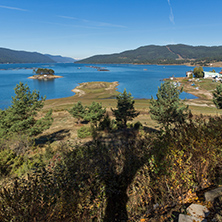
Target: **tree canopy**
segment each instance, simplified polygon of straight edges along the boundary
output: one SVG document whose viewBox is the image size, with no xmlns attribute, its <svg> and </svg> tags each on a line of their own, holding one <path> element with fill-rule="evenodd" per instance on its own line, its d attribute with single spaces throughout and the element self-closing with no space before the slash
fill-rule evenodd
<svg viewBox="0 0 222 222">
<path fill-rule="evenodd" d="M 54 75 L 54 70 L 53 69 L 43 68 L 38 68 L 36 71 L 34 68 L 33 72 L 38 75 Z"/>
<path fill-rule="evenodd" d="M 94 125 L 97 126 L 97 122 L 99 122 L 105 114 L 106 110 L 105 108 L 102 108 L 102 106 L 100 103 L 94 102 L 89 106 L 83 106 L 81 102 L 79 100 L 78 103 L 73 106 L 69 111 L 69 112 L 73 117 L 78 119 L 78 124 L 80 121 L 80 119 L 83 119 L 90 122 Z"/>
<path fill-rule="evenodd" d="M 195 67 L 193 71 L 195 78 L 203 78 L 204 76 L 203 68 L 200 66 L 196 66 L 198 67 Z"/>
<path fill-rule="evenodd" d="M 213 101 L 215 105 L 218 109 L 222 109 L 222 86 L 221 84 L 217 86 L 213 93 Z"/>
<path fill-rule="evenodd" d="M 178 86 L 174 85 L 171 81 L 165 81 L 159 88 L 158 86 L 158 91 L 156 95 L 157 99 L 151 98 L 150 103 L 150 110 L 151 118 L 158 121 L 166 130 L 169 129 L 172 124 L 177 123 L 183 123 L 185 120 L 188 114 L 188 106 L 183 106 L 179 97 L 183 89 L 179 90 Z"/>
<path fill-rule="evenodd" d="M 126 89 L 123 90 L 125 91 L 116 97 L 117 101 L 117 109 L 112 109 L 112 111 L 116 119 L 119 128 L 126 128 L 127 121 L 132 120 L 139 115 L 139 112 L 136 112 L 134 105 L 135 102 L 132 96 L 131 97 L 131 93 L 127 93 L 126 90 Z"/>
<path fill-rule="evenodd" d="M 9 108 L 4 110 L 0 110 L 0 136 L 2 137 L 10 135 L 10 133 L 15 133 L 24 134 L 32 136 L 39 134 L 43 131 L 49 128 L 53 120 L 51 116 L 52 112 L 53 111 L 49 111 L 43 118 L 36 119 L 37 113 L 44 106 L 44 102 L 46 97 L 40 97 L 40 93 L 35 91 L 31 92 L 27 84 L 21 83 L 17 84 L 14 90 L 16 95 L 12 99 L 12 104 Z"/>
<path fill-rule="evenodd" d="M 79 124 L 80 122 L 81 121 L 79 120 L 84 119 L 85 113 L 85 106 L 84 108 L 82 104 L 79 100 L 76 105 L 75 103 L 72 108 L 69 110 L 67 111 L 75 118 L 77 118 L 78 122 Z"/>
<path fill-rule="evenodd" d="M 104 115 L 106 111 L 106 110 L 104 107 L 103 109 L 101 104 L 96 102 L 92 102 L 92 104 L 88 107 L 86 107 L 85 117 L 83 118 L 87 121 L 90 121 L 93 125 L 97 127 L 97 122 L 99 122 L 102 118 Z"/>
</svg>

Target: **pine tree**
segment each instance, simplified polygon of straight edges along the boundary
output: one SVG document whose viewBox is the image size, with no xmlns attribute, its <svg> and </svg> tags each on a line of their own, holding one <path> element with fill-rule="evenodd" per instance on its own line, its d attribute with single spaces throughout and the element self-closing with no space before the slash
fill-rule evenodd
<svg viewBox="0 0 222 222">
<path fill-rule="evenodd" d="M 151 118 L 158 121 L 165 129 L 165 130 L 169 129 L 172 124 L 177 123 L 183 123 L 186 119 L 188 115 L 188 106 L 183 106 L 179 97 L 183 89 L 179 90 L 177 85 L 176 87 L 172 82 L 168 81 L 167 81 L 162 84 L 160 88 L 158 86 L 157 98 L 156 100 L 152 97 L 150 101 L 150 110 Z"/>
<path fill-rule="evenodd" d="M 217 86 L 213 93 L 213 101 L 215 105 L 218 109 L 222 109 L 222 86 L 221 84 Z"/>
<path fill-rule="evenodd" d="M 12 133 L 27 134 L 25 135 L 32 136 L 37 135 L 47 129 L 51 126 L 53 120 L 51 116 L 53 111 L 49 111 L 43 118 L 36 119 L 37 114 L 39 110 L 43 108 L 46 97 L 40 97 L 39 92 L 35 91 L 31 92 L 27 84 L 24 84 L 20 82 L 20 83 L 16 85 L 15 89 L 15 97 L 12 97 L 12 104 L 9 108 L 4 110 L 0 110 L 0 137 L 8 136 Z"/>
<path fill-rule="evenodd" d="M 131 93 L 127 93 L 125 88 L 124 91 L 124 92 L 116 97 L 117 99 L 117 109 L 115 110 L 112 109 L 112 111 L 115 117 L 119 128 L 126 128 L 127 124 L 127 121 L 133 120 L 133 118 L 137 117 L 139 114 L 140 113 L 135 111 L 134 104 L 135 102 L 132 96 L 131 97 Z"/>
<path fill-rule="evenodd" d="M 106 111 L 105 107 L 104 109 L 103 109 L 101 104 L 96 102 L 92 102 L 92 104 L 88 107 L 86 108 L 86 112 L 84 118 L 85 120 L 90 122 L 95 126 L 97 127 L 97 123 L 102 119 Z"/>
<path fill-rule="evenodd" d="M 78 122 L 79 125 L 81 119 L 85 119 L 84 118 L 86 111 L 86 107 L 82 107 L 84 106 L 82 104 L 79 100 L 77 104 L 73 104 L 75 105 L 69 110 L 67 111 L 75 118 L 77 118 Z"/>
</svg>

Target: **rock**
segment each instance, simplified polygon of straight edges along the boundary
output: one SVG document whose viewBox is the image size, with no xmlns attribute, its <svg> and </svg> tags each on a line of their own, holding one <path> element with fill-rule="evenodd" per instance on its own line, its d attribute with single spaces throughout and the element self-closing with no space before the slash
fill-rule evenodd
<svg viewBox="0 0 222 222">
<path fill-rule="evenodd" d="M 207 220 L 206 219 L 196 218 L 198 217 L 188 215 L 180 214 L 179 217 L 178 222 L 195 222 L 193 221 L 198 222 L 207 222 Z"/>
<path fill-rule="evenodd" d="M 199 204 L 191 204 L 187 209 L 187 213 L 191 215 L 192 216 L 194 216 L 200 218 L 200 219 L 203 218 L 207 217 L 209 215 L 209 211 L 206 207 Z"/>
<path fill-rule="evenodd" d="M 222 187 L 218 188 L 217 188 L 213 190 L 209 191 L 204 194 L 206 202 L 207 201 L 213 202 L 215 198 L 220 197 L 218 196 L 222 196 Z"/>
</svg>

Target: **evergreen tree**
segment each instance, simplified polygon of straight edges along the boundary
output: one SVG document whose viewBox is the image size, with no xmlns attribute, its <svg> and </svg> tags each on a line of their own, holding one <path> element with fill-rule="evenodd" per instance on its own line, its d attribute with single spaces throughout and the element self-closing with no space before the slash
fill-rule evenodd
<svg viewBox="0 0 222 222">
<path fill-rule="evenodd" d="M 126 128 L 127 121 L 132 120 L 139 115 L 139 112 L 136 112 L 135 108 L 134 110 L 134 104 L 135 102 L 132 96 L 131 97 L 131 93 L 127 93 L 126 90 L 125 88 L 124 91 L 124 92 L 116 97 L 117 99 L 117 109 L 115 110 L 112 109 L 112 111 L 116 119 L 119 128 L 120 127 Z"/>
<path fill-rule="evenodd" d="M 77 118 L 78 122 L 79 125 L 81 119 L 84 119 L 86 111 L 86 107 L 82 107 L 84 106 L 82 104 L 79 100 L 77 104 L 73 104 L 75 105 L 69 110 L 67 111 L 75 118 Z"/>
<path fill-rule="evenodd" d="M 51 126 L 53 120 L 51 116 L 53 111 L 49 111 L 43 118 L 36 119 L 37 113 L 44 105 L 45 97 L 40 97 L 39 92 L 35 91 L 31 92 L 27 84 L 24 84 L 20 82 L 20 83 L 16 85 L 15 89 L 15 97 L 12 97 L 12 104 L 9 108 L 4 110 L 0 110 L 0 137 L 8 136 L 12 133 L 18 133 L 27 135 L 32 136 L 39 134 Z"/>
<path fill-rule="evenodd" d="M 222 109 L 222 86 L 221 84 L 217 86 L 213 93 L 213 101 L 215 105 L 218 109 Z"/>
<path fill-rule="evenodd" d="M 106 109 L 103 109 L 101 104 L 94 102 L 89 106 L 83 106 L 81 102 L 79 101 L 78 103 L 73 106 L 71 110 L 68 110 L 69 112 L 73 117 L 78 119 L 78 124 L 80 121 L 80 119 L 85 119 L 83 120 L 91 122 L 94 126 L 98 127 L 97 126 L 97 122 L 99 122 L 102 118 L 104 115 L 106 111 Z"/>
<path fill-rule="evenodd" d="M 106 111 L 105 107 L 103 110 L 101 103 L 100 105 L 100 103 L 92 102 L 92 103 L 88 108 L 87 106 L 84 118 L 85 120 L 90 122 L 95 126 L 97 127 L 97 123 L 102 119 Z"/>
<path fill-rule="evenodd" d="M 177 85 L 176 87 L 172 82 L 168 81 L 167 81 L 162 84 L 160 88 L 158 86 L 157 98 L 156 100 L 152 97 L 150 101 L 150 110 L 151 118 L 158 121 L 165 129 L 165 130 L 169 129 L 170 126 L 175 123 L 183 123 L 188 115 L 188 106 L 183 106 L 179 97 L 183 89 L 179 90 Z"/>
</svg>

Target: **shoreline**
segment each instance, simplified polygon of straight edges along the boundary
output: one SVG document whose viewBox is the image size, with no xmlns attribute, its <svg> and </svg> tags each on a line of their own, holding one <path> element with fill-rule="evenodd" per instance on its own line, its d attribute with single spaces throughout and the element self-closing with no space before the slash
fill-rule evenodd
<svg viewBox="0 0 222 222">
<path fill-rule="evenodd" d="M 74 97 L 75 96 L 81 97 L 87 94 L 83 89 L 88 89 L 88 90 L 90 89 L 92 93 L 94 91 L 92 90 L 100 89 L 104 89 L 106 91 L 114 90 L 114 88 L 117 93 L 116 88 L 119 84 L 118 81 L 110 82 L 104 82 L 100 81 L 96 82 L 87 82 L 81 83 L 73 89 L 71 91 L 75 93 Z"/>
<path fill-rule="evenodd" d="M 32 79 L 43 80 L 54 79 L 59 78 L 63 78 L 63 76 L 59 76 L 53 75 L 54 76 L 50 75 L 52 76 L 47 76 L 33 75 L 35 76 L 28 77 L 28 79 Z"/>
</svg>

